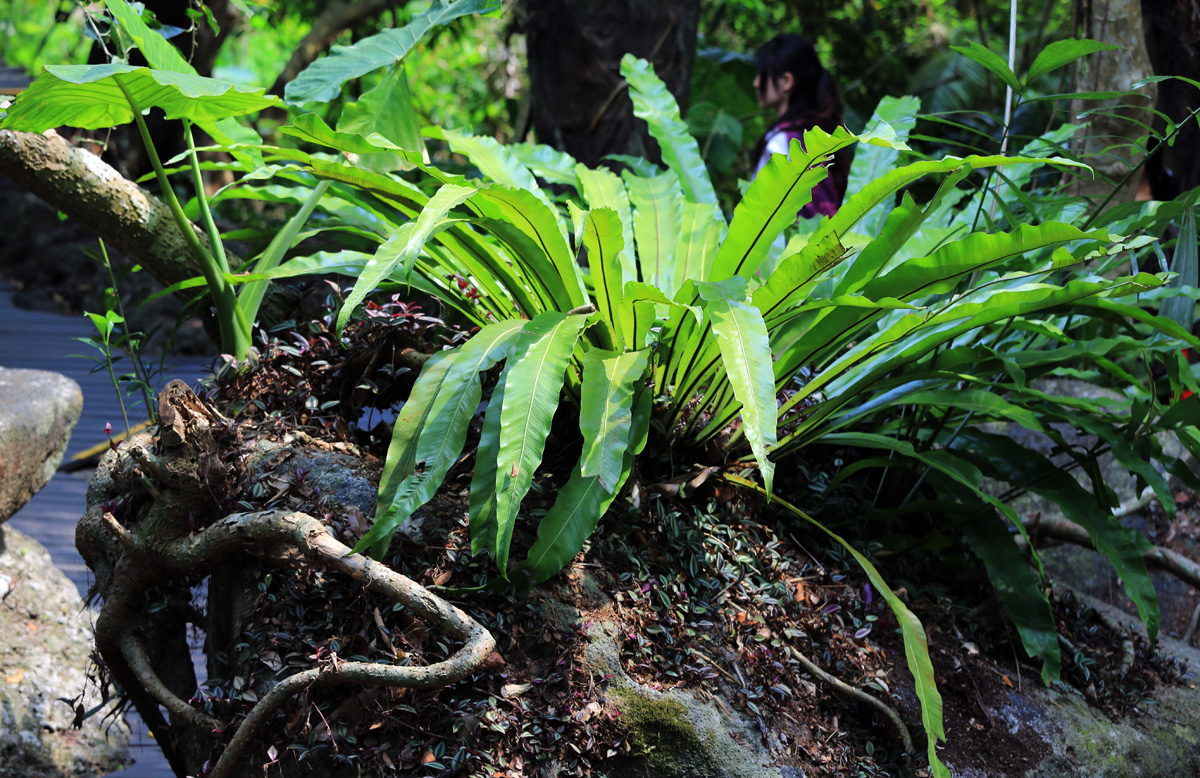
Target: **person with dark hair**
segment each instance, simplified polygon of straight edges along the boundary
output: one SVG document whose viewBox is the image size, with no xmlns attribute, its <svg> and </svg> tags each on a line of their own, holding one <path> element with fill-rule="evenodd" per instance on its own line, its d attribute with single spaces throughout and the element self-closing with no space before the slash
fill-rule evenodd
<svg viewBox="0 0 1200 778">
<path fill-rule="evenodd" d="M 843 121 L 843 108 L 840 96 L 830 73 L 822 64 L 811 41 L 799 34 L 779 34 L 756 51 L 757 74 L 753 83 L 760 107 L 776 110 L 777 116 L 756 148 L 757 165 L 754 172 L 755 177 L 775 153 L 787 154 L 792 140 L 798 138 L 803 145 L 803 134 L 810 129 L 819 128 L 831 134 Z M 814 188 L 811 202 L 800 211 L 800 217 L 808 218 L 819 215 L 831 216 L 836 212 L 844 197 L 848 180 L 850 157 L 847 149 L 835 153 L 827 177 Z"/>
</svg>

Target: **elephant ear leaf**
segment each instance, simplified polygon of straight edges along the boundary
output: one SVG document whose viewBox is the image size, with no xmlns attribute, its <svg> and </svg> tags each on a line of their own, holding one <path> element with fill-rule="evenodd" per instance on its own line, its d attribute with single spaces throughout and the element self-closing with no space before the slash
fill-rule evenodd
<svg viewBox="0 0 1200 778">
<path fill-rule="evenodd" d="M 186 119 L 202 124 L 258 111 L 279 103 L 260 88 L 249 88 L 223 81 L 194 75 L 119 64 L 46 66 L 33 83 L 19 94 L 0 125 L 4 129 L 38 133 L 64 125 L 87 129 L 109 128 L 134 121 L 135 112 L 155 107 L 163 110 L 167 119 Z"/>
<path fill-rule="evenodd" d="M 109 12 L 125 32 L 131 38 L 150 66 L 156 69 L 198 75 L 194 68 L 183 56 L 180 51 L 158 32 L 147 25 L 139 12 L 125 0 L 107 0 L 106 6 Z"/>
</svg>

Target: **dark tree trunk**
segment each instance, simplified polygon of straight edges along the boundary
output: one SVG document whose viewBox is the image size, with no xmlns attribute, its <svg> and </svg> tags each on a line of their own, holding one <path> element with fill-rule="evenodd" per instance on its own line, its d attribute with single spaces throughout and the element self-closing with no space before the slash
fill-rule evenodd
<svg viewBox="0 0 1200 778">
<path fill-rule="evenodd" d="M 1200 80 L 1200 3 L 1196 0 L 1141 0 L 1148 53 L 1155 73 L 1159 75 L 1174 75 Z M 1165 200 L 1200 185 L 1200 155 L 1195 154 L 1200 141 L 1200 128 L 1194 119 L 1182 127 L 1173 145 L 1159 148 L 1148 164 L 1147 173 L 1154 199 Z M 1184 82 L 1170 80 L 1159 84 L 1157 108 L 1178 124 L 1200 105 L 1200 89 Z M 1165 121 L 1156 117 L 1154 127 L 1161 132 L 1165 127 Z"/>
<path fill-rule="evenodd" d="M 622 56 L 628 52 L 652 62 L 656 71 L 683 109 L 686 105 L 696 48 L 699 0 L 524 0 L 521 7 L 522 27 L 526 35 L 532 96 L 533 124 L 538 140 L 567 152 L 588 166 L 595 166 L 603 156 L 615 153 L 657 157 L 657 149 L 641 121 L 635 119 L 619 68 Z"/>
<path fill-rule="evenodd" d="M 1145 133 L 1145 128 L 1153 119 L 1152 109 L 1157 95 L 1154 83 L 1139 88 L 1137 97 L 1111 99 L 1106 101 L 1073 101 L 1071 109 L 1076 121 L 1084 121 L 1088 126 L 1076 136 L 1077 148 L 1090 156 L 1086 160 L 1097 176 L 1077 178 L 1070 191 L 1074 194 L 1101 199 L 1111 194 L 1114 186 L 1120 186 L 1112 202 L 1118 203 L 1132 201 L 1138 190 L 1138 176 L 1129 176 L 1130 171 L 1143 160 L 1140 139 Z M 1079 91 L 1125 91 L 1153 73 L 1142 29 L 1141 6 L 1139 0 L 1076 0 L 1076 15 L 1080 25 L 1079 36 L 1118 45 L 1120 49 L 1098 53 L 1086 58 L 1077 74 L 1076 85 Z M 1092 111 L 1085 120 L 1077 118 L 1083 111 Z"/>
</svg>

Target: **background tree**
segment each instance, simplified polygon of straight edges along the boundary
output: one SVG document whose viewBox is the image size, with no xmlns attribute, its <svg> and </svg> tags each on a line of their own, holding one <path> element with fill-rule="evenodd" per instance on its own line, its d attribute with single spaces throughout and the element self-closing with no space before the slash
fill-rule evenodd
<svg viewBox="0 0 1200 778">
<path fill-rule="evenodd" d="M 1179 0 L 1172 2 L 1157 0 L 1143 0 L 1141 6 L 1148 55 L 1156 74 L 1184 76 L 1196 80 L 1200 79 L 1200 6 L 1195 0 Z M 1200 184 L 1200 157 L 1194 152 L 1200 142 L 1200 131 L 1192 121 L 1181 129 L 1175 144 L 1158 149 L 1147 165 L 1147 174 L 1155 199 L 1170 199 Z M 1174 122 L 1182 122 L 1200 103 L 1200 89 L 1183 81 L 1171 80 L 1159 84 L 1157 108 Z M 1159 130 L 1165 127 L 1164 116 L 1157 116 L 1154 127 Z"/>
<path fill-rule="evenodd" d="M 581 0 L 524 0 L 518 6 L 517 28 L 526 36 L 533 126 L 539 140 L 566 152 L 591 167 L 607 154 L 618 153 L 643 156 L 653 145 L 644 127 L 634 120 L 631 102 L 619 70 L 620 59 L 626 52 L 648 60 L 685 111 L 695 56 L 700 0 Z M 524 134 L 518 126 L 518 138 Z"/>
</svg>

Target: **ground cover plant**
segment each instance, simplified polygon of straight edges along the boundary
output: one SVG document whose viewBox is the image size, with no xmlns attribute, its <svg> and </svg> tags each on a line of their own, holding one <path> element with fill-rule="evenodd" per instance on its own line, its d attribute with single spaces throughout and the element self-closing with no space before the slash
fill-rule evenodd
<svg viewBox="0 0 1200 778">
<path fill-rule="evenodd" d="M 831 476 L 833 486 L 882 472 L 896 515 L 933 515 L 937 531 L 961 533 L 984 564 L 1030 656 L 1041 659 L 1043 681 L 1058 680 L 1062 661 L 1053 611 L 1035 550 L 1028 561 L 1010 536 L 1025 531 L 1021 520 L 984 478 L 1055 500 L 1112 562 L 1154 639 L 1159 614 L 1144 562 L 1147 542 L 1111 515 L 1111 490 L 1098 476 L 1097 457 L 1108 450 L 1169 506 L 1175 503 L 1157 461 L 1181 478 L 1192 478 L 1155 435 L 1174 434 L 1195 450 L 1196 400 L 1170 405 L 1156 383 L 1154 363 L 1176 398 L 1199 388 L 1178 349 L 1200 344 L 1185 327 L 1147 307 L 1162 299 L 1187 304 L 1189 290 L 1130 262 L 1152 253 L 1154 229 L 1178 216 L 1184 227 L 1176 257 L 1196 242 L 1189 201 L 1092 217 L 1064 198 L 1048 206 L 1025 188 L 1036 172 L 1082 165 L 1056 153 L 1071 129 L 1057 130 L 1016 154 L 907 159 L 911 102 L 885 101 L 862 133 L 813 131 L 765 168 L 726 221 L 698 149 L 669 94 L 645 62 L 629 56 L 621 65 L 637 114 L 660 145 L 663 165 L 625 157 L 616 168 L 589 168 L 543 145 L 502 146 L 490 138 L 414 124 L 404 59 L 423 34 L 461 15 L 493 9 L 488 2 L 439 3 L 412 24 L 337 50 L 290 83 L 285 94 L 296 113 L 278 132 L 294 145 L 267 143 L 229 122 L 234 116 L 281 104 L 261 91 L 201 78 L 123 0 L 110 0 L 112 16 L 150 63 L 48 68 L 8 111 L 2 127 L 30 132 L 64 124 L 94 129 L 133 120 L 146 138 L 158 182 L 206 277 L 174 288 L 206 287 L 218 315 L 224 348 L 239 361 L 249 356 L 254 320 L 269 282 L 320 273 L 358 277 L 331 325 L 335 339 L 378 291 L 411 290 L 439 301 L 448 317 L 478 329 L 468 341 L 416 361 L 420 374 L 395 421 L 382 471 L 374 522 L 354 547 L 378 558 L 463 459 L 487 388 L 468 496 L 471 550 L 488 552 L 495 566 L 474 589 L 524 588 L 548 581 L 578 555 L 639 467 L 690 484 L 714 466 L 728 484 L 756 493 L 824 532 L 856 562 L 895 617 L 920 706 L 931 770 L 947 774 L 937 755 L 943 713 L 923 626 L 862 551 L 794 505 L 774 476 L 777 468 L 816 446 L 854 452 Z M 235 197 L 293 204 L 297 213 L 256 258 L 241 268 L 230 266 L 212 209 Z M 141 115 L 150 106 L 204 129 L 233 161 L 204 163 L 194 142 L 181 160 L 158 161 Z M 851 194 L 836 216 L 816 223 L 794 223 L 833 151 L 858 145 Z M 1097 401 L 1052 394 L 1039 379 L 1063 375 L 1122 386 L 1121 400 Z M 1046 434 L 1072 458 L 1061 468 L 995 431 L 998 423 Z M 378 86 L 338 111 L 302 112 L 299 107 L 333 103 L 347 81 L 383 69 Z M 1034 62 L 1029 82 L 1096 49 L 1087 42 L 1065 41 Z M 248 715 L 233 755 L 282 702 L 283 690 Z M 218 164 L 243 176 L 210 199 L 200 173 Z M 470 173 L 430 161 L 422 132 L 468 162 Z M 525 500 L 547 472 L 560 477 L 555 498 L 533 513 Z M 141 663 L 117 625 L 107 639 L 132 667 Z M 171 174 L 191 176 L 197 196 L 180 203 L 171 187 Z M 971 188 L 981 171 L 1007 170 L 999 187 Z M 1096 436 L 1088 449 L 1068 444 L 1062 425 Z M 101 523 L 134 553 L 140 546 L 106 515 Z M 212 516 L 218 536 L 254 521 Z M 920 203 L 907 191 L 917 181 L 932 181 L 933 196 Z M 303 239 L 321 243 L 325 250 L 288 257 Z M 173 713 L 210 725 L 168 697 Z M 192 231 L 189 216 L 202 220 L 208 246 Z M 1090 489 L 1074 479 L 1075 468 L 1089 475 Z M 545 461 L 551 438 L 558 461 Z"/>
</svg>

